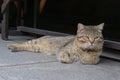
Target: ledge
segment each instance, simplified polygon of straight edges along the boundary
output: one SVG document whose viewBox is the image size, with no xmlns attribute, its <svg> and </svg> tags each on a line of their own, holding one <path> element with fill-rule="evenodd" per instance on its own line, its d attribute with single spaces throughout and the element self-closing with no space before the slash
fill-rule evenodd
<svg viewBox="0 0 120 80">
<path fill-rule="evenodd" d="M 18 26 L 17 28 L 19 32 L 20 31 L 31 33 L 42 35 L 46 35 L 59 36 L 67 36 L 71 34 L 62 33 L 53 31 L 44 30 L 32 28 L 22 26 Z M 120 42 L 113 41 L 107 40 L 105 40 L 104 47 L 111 48 L 113 49 L 120 50 Z"/>
</svg>

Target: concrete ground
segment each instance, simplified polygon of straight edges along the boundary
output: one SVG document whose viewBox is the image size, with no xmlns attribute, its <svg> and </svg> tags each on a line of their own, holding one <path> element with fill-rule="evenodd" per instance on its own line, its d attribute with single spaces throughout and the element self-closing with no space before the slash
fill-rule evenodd
<svg viewBox="0 0 120 80">
<path fill-rule="evenodd" d="M 0 39 L 0 80 L 120 80 L 120 62 L 110 60 L 102 58 L 100 63 L 97 65 L 83 65 L 77 62 L 76 62 L 72 64 L 63 64 L 55 61 L 56 59 L 56 57 L 54 56 L 48 56 L 44 54 L 28 52 L 16 52 L 14 53 L 9 50 L 8 51 L 7 44 L 11 43 L 15 43 L 16 42 L 20 43 L 27 40 L 32 39 L 31 37 L 19 36 L 15 37 L 9 37 L 10 40 L 6 41 Z"/>
</svg>

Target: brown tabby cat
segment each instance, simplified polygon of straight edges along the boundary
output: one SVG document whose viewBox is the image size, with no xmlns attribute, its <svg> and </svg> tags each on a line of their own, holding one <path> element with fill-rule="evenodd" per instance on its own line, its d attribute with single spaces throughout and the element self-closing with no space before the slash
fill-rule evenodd
<svg viewBox="0 0 120 80">
<path fill-rule="evenodd" d="M 104 24 L 103 22 L 102 24 L 95 26 L 87 26 L 80 23 L 78 25 L 77 35 L 75 36 L 58 37 L 54 36 L 46 36 L 36 39 L 34 39 L 30 41 L 20 44 L 12 44 L 8 45 L 8 48 L 12 51 L 27 51 L 38 52 L 45 53 L 49 55 L 51 55 L 56 54 L 59 61 L 65 63 L 71 63 L 75 61 L 79 61 L 84 64 L 97 64 L 99 61 L 99 56 L 101 55 L 102 51 L 103 44 L 104 42 L 103 38 L 102 31 Z"/>
</svg>

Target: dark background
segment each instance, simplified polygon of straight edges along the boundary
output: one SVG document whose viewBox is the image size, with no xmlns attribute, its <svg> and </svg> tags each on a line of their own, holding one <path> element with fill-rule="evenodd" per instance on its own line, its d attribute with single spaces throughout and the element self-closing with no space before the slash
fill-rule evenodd
<svg viewBox="0 0 120 80">
<path fill-rule="evenodd" d="M 120 41 L 120 21 L 120 0 L 47 0 L 47 2 L 44 8 L 42 13 L 40 15 L 39 11 L 39 7 L 38 10 L 38 14 L 37 18 L 38 20 L 37 24 L 37 28 L 42 29 L 50 30 L 55 31 L 62 32 L 66 33 L 75 34 L 77 29 L 77 23 L 82 23 L 86 25 L 96 25 L 104 22 L 105 24 L 103 32 L 105 39 L 116 40 L 116 41 Z M 33 23 L 34 7 L 34 0 L 26 0 L 30 3 L 27 4 L 27 9 L 25 13 L 24 12 L 24 17 L 23 17 L 25 21 L 24 24 L 26 26 L 33 27 Z M 11 15 L 10 13 L 11 19 L 10 17 L 11 24 L 9 25 L 13 26 L 17 24 L 15 24 L 16 18 L 16 8 L 12 8 L 15 6 L 13 5 L 11 5 Z M 23 5 L 22 7 L 24 7 Z"/>
<path fill-rule="evenodd" d="M 0 10 L 1 12 L 2 1 L 3 0 L 0 0 Z M 0 12 L 0 24 L 2 19 L 2 14 Z"/>
</svg>

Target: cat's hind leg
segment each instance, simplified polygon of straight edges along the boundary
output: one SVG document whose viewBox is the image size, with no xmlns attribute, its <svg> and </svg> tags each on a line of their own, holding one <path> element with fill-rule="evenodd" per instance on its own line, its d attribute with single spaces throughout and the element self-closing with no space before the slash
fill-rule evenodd
<svg viewBox="0 0 120 80">
<path fill-rule="evenodd" d="M 22 51 L 26 50 L 26 46 L 23 44 L 10 44 L 6 46 L 9 48 L 7 49 L 9 49 L 13 52 Z"/>
<path fill-rule="evenodd" d="M 31 40 L 20 44 L 16 43 L 17 44 L 10 44 L 6 46 L 13 52 L 22 51 L 26 51 L 39 52 L 40 50 L 40 48 L 38 46 L 40 45 L 37 43 L 41 41 L 38 39 L 33 39 L 35 40 Z"/>
<path fill-rule="evenodd" d="M 8 50 L 9 48 L 12 52 L 25 51 L 38 52 L 41 50 L 37 48 L 40 48 L 36 46 L 38 45 L 33 44 L 35 45 L 31 44 L 33 45 L 29 44 L 9 44 L 8 46 Z"/>
</svg>

